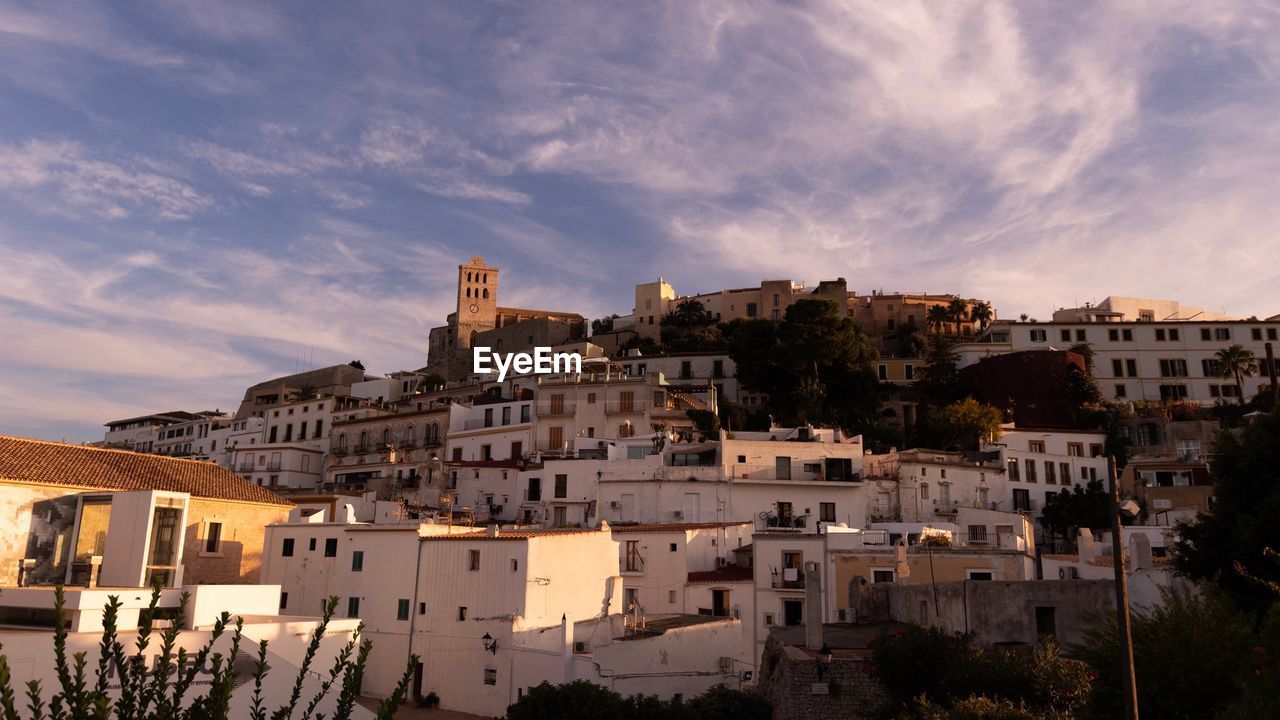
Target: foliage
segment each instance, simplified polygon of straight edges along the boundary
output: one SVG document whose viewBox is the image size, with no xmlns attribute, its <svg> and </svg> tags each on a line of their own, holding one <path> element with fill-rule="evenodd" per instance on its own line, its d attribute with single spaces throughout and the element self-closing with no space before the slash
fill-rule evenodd
<svg viewBox="0 0 1280 720">
<path fill-rule="evenodd" d="M 117 595 L 110 595 L 103 614 L 103 633 L 93 673 L 97 680 L 91 688 L 87 679 L 88 653 L 76 652 L 68 659 L 64 588 L 54 588 L 54 648 L 58 690 L 45 702 L 40 680 L 29 681 L 26 686 L 27 709 L 32 720 L 65 720 L 88 718 L 99 720 L 209 720 L 229 718 L 231 696 L 239 678 L 233 662 L 243 639 L 243 620 L 239 618 L 232 625 L 229 613 L 223 612 L 214 623 L 209 641 L 193 654 L 177 645 L 190 595 L 182 592 L 176 614 L 160 634 L 158 653 L 152 646 L 152 621 L 156 616 L 162 588 L 154 586 L 148 607 L 142 611 L 133 651 L 128 653 L 118 635 L 117 621 L 122 604 Z M 360 638 L 364 625 L 359 626 L 326 673 L 310 670 L 338 600 L 335 596 L 328 601 L 320 623 L 313 632 L 292 687 L 290 700 L 269 715 L 274 720 L 291 718 L 296 707 L 304 707 L 302 718 L 315 717 L 315 710 L 336 683 L 340 689 L 332 720 L 346 720 L 352 713 L 372 642 Z M 266 640 L 258 644 L 251 701 L 253 720 L 265 720 L 268 716 L 261 692 L 268 673 Z M 0 654 L 0 712 L 8 720 L 18 717 L 7 656 Z M 393 718 L 418 657 L 413 655 L 395 693 L 380 705 L 377 718 Z M 320 679 L 320 689 L 302 705 L 302 685 L 309 674 Z M 229 626 L 234 627 L 227 655 L 212 650 Z M 208 672 L 206 695 L 189 695 L 201 672 Z M 114 679 L 120 686 L 119 696 L 112 701 L 107 684 Z M 147 658 L 155 657 L 153 669 L 147 669 Z"/>
<path fill-rule="evenodd" d="M 973 634 L 947 633 L 937 629 L 911 625 L 899 633 L 878 637 L 871 645 L 875 673 L 885 688 L 894 707 L 905 710 L 904 718 L 953 717 L 944 713 L 954 711 L 957 717 L 990 718 L 1033 718 L 1068 717 L 1087 702 L 1092 689 L 1088 667 L 1063 657 L 1058 647 L 1049 639 L 1032 648 L 1012 650 L 987 649 L 975 643 Z"/>
<path fill-rule="evenodd" d="M 1091 343 L 1085 342 L 1080 342 L 1070 347 L 1069 351 L 1080 355 L 1084 359 L 1086 371 L 1091 377 L 1095 367 L 1095 352 Z"/>
<path fill-rule="evenodd" d="M 726 400 L 720 398 L 718 402 L 719 418 L 719 425 L 730 431 L 736 431 L 769 430 L 769 417 L 767 412 L 757 408 L 749 408 L 743 405 Z"/>
<path fill-rule="evenodd" d="M 1070 543 L 1074 543 L 1074 530 L 1081 528 L 1096 530 L 1109 528 L 1111 521 L 1111 498 L 1101 480 L 1090 480 L 1084 487 L 1076 483 L 1072 489 L 1063 488 L 1055 495 L 1048 495 L 1040 519 L 1041 523 L 1050 536 L 1061 536 Z"/>
<path fill-rule="evenodd" d="M 1130 612 L 1140 713 L 1143 718 L 1277 717 L 1279 706 L 1274 690 L 1279 674 L 1275 663 L 1280 646 L 1276 641 L 1280 620 L 1280 612 L 1273 612 L 1262 633 L 1255 634 L 1251 617 L 1237 609 L 1227 596 L 1209 587 L 1203 594 L 1190 591 L 1166 591 L 1162 603 L 1154 607 L 1136 607 Z M 1088 716 L 1095 718 L 1122 717 L 1123 693 L 1120 652 L 1114 611 L 1098 617 L 1075 653 L 1093 667 L 1098 677 Z M 1269 707 L 1268 711 L 1250 715 L 1245 709 Z"/>
<path fill-rule="evenodd" d="M 1280 515 L 1280 415 L 1273 412 L 1259 416 L 1237 434 L 1223 431 L 1217 438 L 1213 468 L 1215 506 L 1212 514 L 1199 516 L 1195 521 L 1180 525 L 1174 548 L 1175 565 L 1180 573 L 1192 579 L 1213 582 L 1241 607 L 1259 616 L 1278 599 L 1275 595 L 1252 580 L 1280 581 L 1280 568 L 1266 556 L 1266 548 L 1280 548 L 1280 525 L 1275 521 Z"/>
<path fill-rule="evenodd" d="M 667 352 L 697 352 L 724 349 L 725 341 L 720 327 L 711 313 L 706 310 L 700 301 L 688 298 L 679 302 L 675 309 L 663 316 L 661 324 L 660 335 L 662 345 Z"/>
<path fill-rule="evenodd" d="M 719 416 L 714 412 L 709 410 L 689 409 L 685 413 L 694 423 L 695 429 L 700 433 L 707 436 L 715 436 L 720 427 L 720 423 Z"/>
<path fill-rule="evenodd" d="M 896 344 L 896 355 L 901 358 L 914 358 L 922 356 L 928 346 L 928 339 L 915 324 L 905 324 L 897 329 Z"/>
<path fill-rule="evenodd" d="M 1102 395 L 1100 389 L 1089 373 L 1080 369 L 1076 364 L 1071 364 L 1066 367 L 1065 375 L 1059 387 L 1060 391 L 1074 422 L 1081 424 L 1087 423 L 1089 419 L 1097 410 L 1102 402 Z"/>
<path fill-rule="evenodd" d="M 614 321 L 619 317 L 616 313 L 603 318 L 593 320 L 591 324 L 592 331 L 592 335 L 596 335 L 612 331 L 614 328 Z"/>
<path fill-rule="evenodd" d="M 980 329 L 985 329 L 994 318 L 994 312 L 990 304 L 984 301 L 980 301 L 974 303 L 970 311 L 970 321 L 977 323 Z"/>
<path fill-rule="evenodd" d="M 1239 344 L 1233 344 L 1216 352 L 1214 356 L 1214 364 L 1219 377 L 1234 379 L 1236 387 L 1238 404 L 1243 405 L 1245 401 L 1243 390 L 1243 378 L 1252 375 L 1258 371 L 1259 363 L 1256 355 Z"/>
<path fill-rule="evenodd" d="M 978 450 L 984 441 L 990 442 L 1000 438 L 1003 414 L 998 408 L 980 403 L 970 397 L 943 407 L 929 414 L 926 419 L 927 426 L 922 432 L 923 439 L 927 439 L 930 447 L 968 451 Z"/>
<path fill-rule="evenodd" d="M 585 680 L 579 680 L 562 685 L 554 685 L 545 682 L 530 689 L 527 694 L 507 709 L 507 720 L 559 720 L 568 716 L 585 720 L 758 720 L 768 720 L 772 713 L 770 705 L 760 696 L 719 685 L 712 687 L 704 694 L 687 702 L 664 700 L 655 696 L 637 695 L 625 697 L 612 690 Z"/>
<path fill-rule="evenodd" d="M 347 364 L 353 368 L 363 371 L 367 370 L 361 360 L 354 360 Z"/>
<path fill-rule="evenodd" d="M 914 386 L 921 404 L 936 407 L 940 407 L 960 399 L 962 395 L 958 366 L 959 360 L 950 343 L 938 335 L 929 338 L 924 367 L 917 369 Z"/>
<path fill-rule="evenodd" d="M 782 321 L 777 323 L 763 320 L 736 320 L 723 326 L 728 340 L 729 353 L 737 367 L 738 378 L 747 388 L 769 394 L 769 408 L 781 424 L 796 425 L 808 422 L 849 428 L 866 422 L 873 417 L 877 403 L 877 382 L 871 364 L 878 354 L 850 318 L 842 317 L 837 303 L 824 299 L 802 299 L 788 307 Z"/>
</svg>

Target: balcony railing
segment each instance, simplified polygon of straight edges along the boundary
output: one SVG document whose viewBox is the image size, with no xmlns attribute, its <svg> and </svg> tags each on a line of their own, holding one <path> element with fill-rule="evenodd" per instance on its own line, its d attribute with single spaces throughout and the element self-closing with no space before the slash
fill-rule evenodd
<svg viewBox="0 0 1280 720">
<path fill-rule="evenodd" d="M 281 470 L 282 464 L 280 461 L 272 461 L 267 464 L 267 472 L 277 472 Z"/>
<path fill-rule="evenodd" d="M 239 466 L 238 472 L 244 473 L 247 472 L 252 472 L 254 469 L 253 462 L 247 463 L 241 463 Z"/>
<path fill-rule="evenodd" d="M 629 401 L 621 400 L 615 400 L 605 402 L 605 412 L 611 414 L 621 414 L 644 413 L 648 407 L 646 402 L 638 400 Z"/>
<path fill-rule="evenodd" d="M 575 414 L 577 402 L 563 402 L 561 403 L 547 403 L 539 405 L 537 411 L 539 415 L 544 417 L 571 416 Z"/>
<path fill-rule="evenodd" d="M 471 420 L 464 420 L 463 430 L 470 430 L 490 427 L 494 427 L 496 423 L 492 420 L 476 419 Z"/>
<path fill-rule="evenodd" d="M 775 569 L 772 574 L 771 587 L 778 589 L 805 589 L 805 576 L 803 571 L 797 568 L 783 568 L 780 570 Z"/>
</svg>

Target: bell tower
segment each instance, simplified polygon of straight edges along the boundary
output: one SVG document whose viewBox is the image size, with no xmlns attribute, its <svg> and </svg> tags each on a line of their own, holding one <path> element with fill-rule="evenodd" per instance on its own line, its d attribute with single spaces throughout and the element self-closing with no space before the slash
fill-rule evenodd
<svg viewBox="0 0 1280 720">
<path fill-rule="evenodd" d="M 470 348 L 472 334 L 495 328 L 497 323 L 497 300 L 499 268 L 486 265 L 483 258 L 479 256 L 473 256 L 470 261 L 459 266 L 456 313 L 457 349 Z"/>
</svg>

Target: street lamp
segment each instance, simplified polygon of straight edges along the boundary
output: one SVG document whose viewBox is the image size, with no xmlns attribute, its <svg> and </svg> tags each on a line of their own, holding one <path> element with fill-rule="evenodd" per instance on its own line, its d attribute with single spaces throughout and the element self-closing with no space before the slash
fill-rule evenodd
<svg viewBox="0 0 1280 720">
<path fill-rule="evenodd" d="M 497 640 L 492 637 L 487 631 L 481 639 L 485 650 L 489 651 L 492 654 L 496 655 L 497 646 L 498 646 Z"/>
<path fill-rule="evenodd" d="M 828 645 L 824 643 L 817 653 L 817 670 L 818 680 L 821 681 L 824 679 L 832 659 L 832 651 Z"/>
</svg>

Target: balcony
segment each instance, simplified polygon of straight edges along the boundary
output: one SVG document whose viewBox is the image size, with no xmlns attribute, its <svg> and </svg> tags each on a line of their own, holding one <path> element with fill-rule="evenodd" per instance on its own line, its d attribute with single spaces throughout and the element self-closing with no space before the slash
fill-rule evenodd
<svg viewBox="0 0 1280 720">
<path fill-rule="evenodd" d="M 552 403 L 540 404 L 537 409 L 538 416 L 546 417 L 573 416 L 576 411 L 576 402 L 566 402 L 556 403 Z"/>
<path fill-rule="evenodd" d="M 415 449 L 419 446 L 417 440 L 404 440 L 399 443 L 399 447 L 406 450 Z"/>
<path fill-rule="evenodd" d="M 241 463 L 238 468 L 238 472 L 243 473 L 249 473 L 253 472 L 254 468 L 252 461 L 247 463 Z"/>
<path fill-rule="evenodd" d="M 647 403 L 637 400 L 615 400 L 605 402 L 605 412 L 609 414 L 641 414 L 645 412 L 647 408 Z"/>
<path fill-rule="evenodd" d="M 282 463 L 279 461 L 272 461 L 267 464 L 267 472 L 279 472 L 282 467 Z"/>
<path fill-rule="evenodd" d="M 771 576 L 771 587 L 778 589 L 805 589 L 805 576 L 803 570 L 796 568 L 783 568 L 780 572 L 776 569 L 773 570 Z"/>
</svg>

